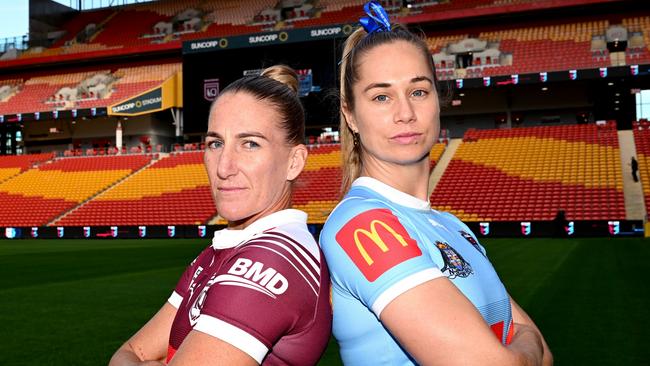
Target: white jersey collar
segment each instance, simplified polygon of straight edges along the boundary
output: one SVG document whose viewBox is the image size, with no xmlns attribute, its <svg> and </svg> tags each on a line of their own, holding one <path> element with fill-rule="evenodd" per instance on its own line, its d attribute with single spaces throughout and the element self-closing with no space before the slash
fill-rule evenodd
<svg viewBox="0 0 650 366">
<path fill-rule="evenodd" d="M 291 223 L 296 223 L 306 225 L 307 219 L 307 214 L 302 211 L 294 209 L 285 209 L 260 218 L 243 229 L 230 229 L 226 228 L 221 230 L 215 231 L 211 246 L 215 249 L 225 249 L 234 247 L 265 231 L 273 228 Z"/>
<path fill-rule="evenodd" d="M 422 200 L 416 197 L 396 189 L 374 178 L 364 176 L 358 178 L 352 183 L 352 187 L 364 187 L 373 191 L 388 199 L 390 201 L 403 206 L 420 210 L 432 210 L 429 201 Z"/>
</svg>

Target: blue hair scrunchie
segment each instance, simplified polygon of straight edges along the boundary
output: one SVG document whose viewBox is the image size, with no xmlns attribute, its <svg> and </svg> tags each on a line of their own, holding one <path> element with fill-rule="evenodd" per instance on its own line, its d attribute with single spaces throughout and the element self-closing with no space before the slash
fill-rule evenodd
<svg viewBox="0 0 650 366">
<path fill-rule="evenodd" d="M 391 32 L 391 26 L 388 14 L 382 6 L 376 1 L 370 1 L 364 5 L 364 11 L 368 16 L 361 17 L 359 20 L 360 23 L 368 34 L 371 34 L 377 32 Z"/>
</svg>

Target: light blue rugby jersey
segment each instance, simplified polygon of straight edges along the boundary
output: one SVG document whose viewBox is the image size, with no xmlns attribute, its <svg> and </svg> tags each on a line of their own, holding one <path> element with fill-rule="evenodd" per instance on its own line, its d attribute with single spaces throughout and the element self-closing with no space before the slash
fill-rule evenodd
<svg viewBox="0 0 650 366">
<path fill-rule="evenodd" d="M 339 344 L 343 362 L 347 365 L 412 365 L 416 363 L 399 345 L 379 320 L 382 310 L 396 297 L 415 286 L 441 276 L 449 278 L 474 305 L 504 344 L 509 341 L 509 332 L 512 328 L 512 318 L 509 297 L 495 270 L 487 258 L 484 250 L 466 225 L 451 214 L 432 210 L 429 203 L 395 189 L 373 178 L 362 177 L 355 180 L 349 192 L 328 218 L 320 235 L 320 243 L 330 269 L 332 285 L 333 317 L 333 332 Z"/>
</svg>

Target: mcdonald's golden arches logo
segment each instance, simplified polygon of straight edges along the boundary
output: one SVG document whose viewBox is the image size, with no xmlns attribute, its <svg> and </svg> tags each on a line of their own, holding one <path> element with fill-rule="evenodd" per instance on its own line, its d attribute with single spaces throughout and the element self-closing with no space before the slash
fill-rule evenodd
<svg viewBox="0 0 650 366">
<path fill-rule="evenodd" d="M 364 212 L 351 219 L 336 235 L 336 240 L 352 261 L 370 282 L 374 281 L 385 272 L 397 265 L 407 260 L 421 255 L 422 253 L 415 240 L 411 238 L 396 216 L 389 209 L 372 209 Z"/>
</svg>

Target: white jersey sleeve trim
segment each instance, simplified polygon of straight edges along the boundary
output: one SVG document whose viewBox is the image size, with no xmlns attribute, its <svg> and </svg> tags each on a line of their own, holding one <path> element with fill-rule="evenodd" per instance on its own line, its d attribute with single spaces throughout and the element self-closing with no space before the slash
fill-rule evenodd
<svg viewBox="0 0 650 366">
<path fill-rule="evenodd" d="M 437 268 L 429 268 L 411 275 L 401 280 L 394 284 L 377 297 L 371 307 L 372 310 L 379 319 L 381 313 L 390 302 L 405 292 L 425 282 L 443 276 L 442 272 Z"/>
<path fill-rule="evenodd" d="M 167 301 L 175 308 L 178 309 L 183 299 L 183 297 L 175 291 L 174 291 Z"/>
<path fill-rule="evenodd" d="M 220 339 L 232 345 L 241 350 L 253 358 L 260 364 L 268 352 L 268 348 L 256 338 L 245 331 L 233 325 L 211 316 L 203 314 L 201 314 L 198 319 L 196 324 L 193 329 L 202 332 Z"/>
</svg>

